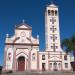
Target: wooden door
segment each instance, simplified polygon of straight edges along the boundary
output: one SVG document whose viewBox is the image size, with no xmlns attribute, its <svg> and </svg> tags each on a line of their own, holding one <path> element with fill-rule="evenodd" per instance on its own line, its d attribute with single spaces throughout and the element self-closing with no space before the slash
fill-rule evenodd
<svg viewBox="0 0 75 75">
<path fill-rule="evenodd" d="M 25 58 L 23 57 L 19 57 L 18 60 L 18 71 L 25 71 Z"/>
</svg>

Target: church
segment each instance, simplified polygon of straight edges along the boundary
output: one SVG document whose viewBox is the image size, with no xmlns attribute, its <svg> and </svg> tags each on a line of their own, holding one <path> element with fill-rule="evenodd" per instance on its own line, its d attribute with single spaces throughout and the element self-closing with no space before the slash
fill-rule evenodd
<svg viewBox="0 0 75 75">
<path fill-rule="evenodd" d="M 61 48 L 60 38 L 59 21 L 59 15 L 58 6 L 52 3 L 49 5 L 47 5 L 45 12 L 45 40 L 46 44 L 45 42 L 46 47 L 44 52 L 41 52 L 39 49 L 39 36 L 38 34 L 36 38 L 35 39 L 32 35 L 32 27 L 31 27 L 23 21 L 22 23 L 17 25 L 14 30 L 14 35 L 10 37 L 7 33 L 5 43 L 4 54 L 4 60 L 3 71 L 11 71 L 15 72 L 20 71 L 34 71 L 38 72 L 45 71 L 64 71 L 62 70 L 68 71 L 72 70 L 70 63 L 71 61 L 71 57 L 70 55 L 65 53 Z"/>
</svg>

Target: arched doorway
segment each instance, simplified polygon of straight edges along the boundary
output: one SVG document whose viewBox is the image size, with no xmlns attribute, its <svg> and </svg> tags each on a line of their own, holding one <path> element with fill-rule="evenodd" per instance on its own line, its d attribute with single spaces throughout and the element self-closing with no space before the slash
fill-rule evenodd
<svg viewBox="0 0 75 75">
<path fill-rule="evenodd" d="M 54 71 L 57 71 L 57 64 L 58 63 L 54 62 L 53 67 L 54 67 Z"/>
<path fill-rule="evenodd" d="M 25 57 L 21 56 L 18 58 L 18 71 L 24 71 L 25 69 Z"/>
<path fill-rule="evenodd" d="M 42 63 L 42 71 L 45 71 L 45 63 Z"/>
</svg>

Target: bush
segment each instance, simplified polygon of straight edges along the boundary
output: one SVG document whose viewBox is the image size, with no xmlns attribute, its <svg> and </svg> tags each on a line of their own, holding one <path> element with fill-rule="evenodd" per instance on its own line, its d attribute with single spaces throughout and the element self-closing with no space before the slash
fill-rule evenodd
<svg viewBox="0 0 75 75">
<path fill-rule="evenodd" d="M 0 66 L 0 75 L 2 71 L 2 66 Z"/>
<path fill-rule="evenodd" d="M 11 70 L 7 73 L 12 73 L 12 70 Z"/>
<path fill-rule="evenodd" d="M 75 71 L 75 61 L 72 61 L 71 64 L 73 71 Z"/>
</svg>

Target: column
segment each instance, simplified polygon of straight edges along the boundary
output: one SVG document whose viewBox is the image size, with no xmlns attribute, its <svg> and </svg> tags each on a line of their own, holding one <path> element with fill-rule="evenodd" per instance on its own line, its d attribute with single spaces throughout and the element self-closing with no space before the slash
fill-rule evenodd
<svg viewBox="0 0 75 75">
<path fill-rule="evenodd" d="M 13 71 L 16 72 L 16 49 L 14 49 L 13 58 Z"/>
<path fill-rule="evenodd" d="M 31 69 L 31 51 L 29 51 L 28 62 L 28 71 L 32 70 Z"/>
</svg>

